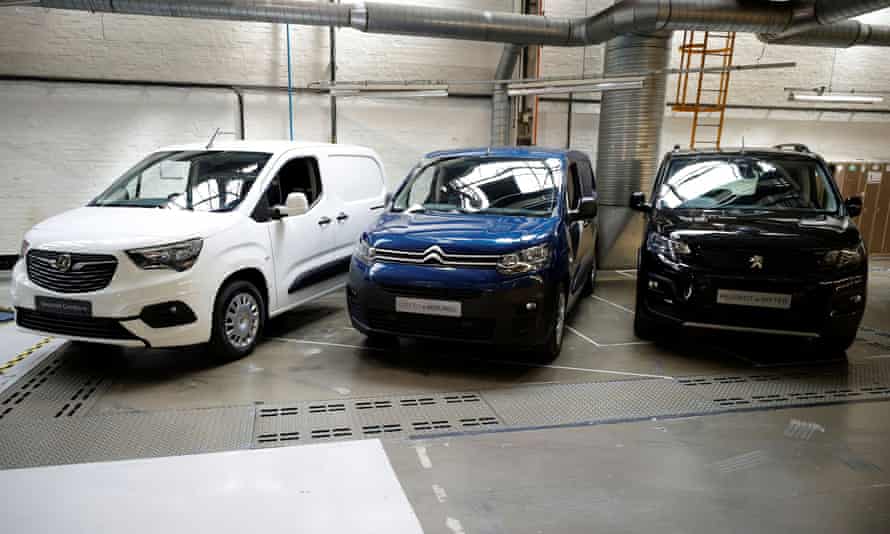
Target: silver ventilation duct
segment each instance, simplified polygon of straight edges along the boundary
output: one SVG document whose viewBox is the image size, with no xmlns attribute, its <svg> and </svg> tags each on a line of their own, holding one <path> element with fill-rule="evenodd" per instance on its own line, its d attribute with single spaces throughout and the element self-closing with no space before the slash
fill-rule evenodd
<svg viewBox="0 0 890 534">
<path fill-rule="evenodd" d="M 759 34 L 758 38 L 765 43 L 781 45 L 808 46 L 838 48 L 845 48 L 855 46 L 876 46 L 885 47 L 890 46 L 890 27 L 869 25 L 856 21 L 846 21 L 824 26 L 816 26 L 815 28 L 797 33 L 792 33 L 775 35 L 769 34 Z"/>
<path fill-rule="evenodd" d="M 643 89 L 606 92 L 602 94 L 597 157 L 597 180 L 600 204 L 599 221 L 599 264 L 601 268 L 624 268 L 635 265 L 637 252 L 642 234 L 642 218 L 627 207 L 631 193 L 637 191 L 649 191 L 657 171 L 667 78 L 665 74 L 670 58 L 671 32 L 664 32 L 651 36 L 629 35 L 616 38 L 607 42 L 605 54 L 605 73 L 606 77 L 650 74 Z"/>
<path fill-rule="evenodd" d="M 511 131 L 511 101 L 507 93 L 506 85 L 498 84 L 494 88 L 492 100 L 491 135 L 490 146 L 504 146 L 512 144 Z M 522 47 L 511 44 L 506 44 L 495 73 L 495 80 L 506 80 L 512 78 Z"/>
<path fill-rule="evenodd" d="M 819 0 L 812 4 L 742 0 L 624 0 L 591 17 L 565 18 L 465 9 L 386 4 L 371 2 L 363 4 L 334 4 L 295 0 L 34 0 L 29 4 L 42 7 L 116 13 L 211 19 L 252 21 L 322 26 L 350 27 L 364 32 L 512 43 L 521 45 L 584 46 L 602 43 L 621 35 L 636 33 L 648 34 L 663 30 L 705 30 L 781 34 L 800 25 L 840 20 L 849 13 L 860 14 L 870 9 L 890 5 L 890 0 L 853 0 L 842 7 L 840 1 Z M 21 0 L 0 0 L 0 4 L 23 5 Z"/>
</svg>

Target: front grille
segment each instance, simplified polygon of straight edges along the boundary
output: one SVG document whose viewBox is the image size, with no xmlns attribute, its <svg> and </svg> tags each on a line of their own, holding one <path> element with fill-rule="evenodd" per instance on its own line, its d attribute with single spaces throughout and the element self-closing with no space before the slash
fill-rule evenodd
<svg viewBox="0 0 890 534">
<path fill-rule="evenodd" d="M 369 309 L 367 315 L 368 326 L 373 329 L 386 331 L 407 336 L 428 336 L 475 341 L 483 341 L 491 339 L 494 333 L 495 320 L 442 317 L 434 317 L 388 311 L 377 309 Z"/>
<path fill-rule="evenodd" d="M 803 273 L 823 270 L 819 260 L 824 256 L 825 251 L 770 250 L 731 250 L 716 248 L 700 249 L 697 253 L 704 267 L 719 273 L 732 274 L 744 274 L 749 276 L 768 275 L 778 276 L 787 275 L 796 275 Z"/>
<path fill-rule="evenodd" d="M 477 289 L 459 289 L 430 287 L 408 286 L 394 285 L 384 284 L 382 287 L 388 292 L 398 296 L 424 298 L 447 300 L 469 300 L 480 297 L 484 291 Z"/>
<path fill-rule="evenodd" d="M 30 250 L 27 255 L 27 269 L 29 279 L 39 286 L 60 293 L 82 293 L 96 291 L 103 289 L 109 285 L 117 267 L 117 259 L 110 255 L 71 253 L 67 254 L 58 252 L 39 250 Z M 70 257 L 70 264 L 64 258 L 60 265 L 59 259 L 62 255 Z M 68 268 L 59 269 L 64 266 Z"/>
<path fill-rule="evenodd" d="M 494 255 L 455 254 L 448 253 L 439 247 L 434 245 L 423 251 L 408 251 L 388 249 L 375 249 L 374 259 L 378 262 L 441 267 L 489 268 L 496 268 L 501 256 Z"/>
<path fill-rule="evenodd" d="M 104 318 L 67 316 L 45 313 L 23 308 L 16 308 L 16 321 L 19 326 L 37 331 L 65 336 L 99 339 L 132 340 L 140 339 L 123 327 L 118 320 Z"/>
</svg>

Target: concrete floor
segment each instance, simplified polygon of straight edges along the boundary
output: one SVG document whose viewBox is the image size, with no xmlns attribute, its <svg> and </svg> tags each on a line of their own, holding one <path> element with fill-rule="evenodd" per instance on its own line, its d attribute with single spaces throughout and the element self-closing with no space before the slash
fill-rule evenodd
<svg viewBox="0 0 890 534">
<path fill-rule="evenodd" d="M 682 419 L 383 443 L 391 463 L 426 533 L 541 532 L 890 532 L 890 409 L 890 403 L 878 402 L 720 415 Z M 272 322 L 262 345 L 247 359 L 221 366 L 197 350 L 181 351 L 111 350 L 98 354 L 66 348 L 76 365 L 111 378 L 111 387 L 93 405 L 90 416 L 133 410 L 144 411 L 449 391 L 488 391 L 525 384 L 579 383 L 815 367 L 844 372 L 847 367 L 890 357 L 890 261 L 874 261 L 864 333 L 847 355 L 827 354 L 809 345 L 743 338 L 688 337 L 683 344 L 666 346 L 640 342 L 632 336 L 633 273 L 604 273 L 592 298 L 581 302 L 570 320 L 562 355 L 551 365 L 530 365 L 515 354 L 482 347 L 403 341 L 398 349 L 367 346 L 363 337 L 349 326 L 342 295 L 334 295 Z"/>
</svg>

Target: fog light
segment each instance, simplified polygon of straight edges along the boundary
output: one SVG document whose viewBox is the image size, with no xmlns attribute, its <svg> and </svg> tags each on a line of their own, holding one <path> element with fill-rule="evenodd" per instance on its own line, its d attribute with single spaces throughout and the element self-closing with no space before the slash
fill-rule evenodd
<svg viewBox="0 0 890 534">
<path fill-rule="evenodd" d="M 140 315 L 140 319 L 153 328 L 162 328 L 185 325 L 195 322 L 197 319 L 194 313 L 189 306 L 182 302 L 176 301 L 147 306 L 143 309 Z"/>
<path fill-rule="evenodd" d="M 862 295 L 854 295 L 856 296 L 852 296 L 850 299 L 852 303 L 857 304 L 861 303 L 863 300 L 863 299 Z"/>
<path fill-rule="evenodd" d="M 537 304 L 534 302 L 530 302 L 526 304 L 526 309 L 529 311 L 535 311 L 537 308 Z"/>
<path fill-rule="evenodd" d="M 649 289 L 656 290 L 660 289 L 659 288 L 659 285 L 657 281 L 651 280 L 650 280 L 648 284 Z"/>
</svg>

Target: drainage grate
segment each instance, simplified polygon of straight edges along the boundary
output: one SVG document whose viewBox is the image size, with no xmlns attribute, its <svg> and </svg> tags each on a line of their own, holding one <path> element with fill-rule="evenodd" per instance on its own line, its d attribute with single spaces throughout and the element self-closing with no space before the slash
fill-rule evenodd
<svg viewBox="0 0 890 534">
<path fill-rule="evenodd" d="M 333 402 L 313 402 L 291 403 L 287 405 L 260 405 L 257 409 L 254 446 L 260 447 L 281 445 L 280 435 L 294 433 L 309 441 L 352 439 L 366 437 L 375 437 L 388 439 L 405 438 L 415 435 L 446 432 L 468 428 L 497 425 L 501 422 L 479 393 L 470 392 L 359 399 Z M 278 415 L 287 409 L 290 416 L 285 417 Z"/>
<path fill-rule="evenodd" d="M 337 427 L 335 428 L 329 428 L 315 429 L 311 431 L 311 439 L 342 438 L 352 437 L 353 433 L 351 428 L 347 427 Z"/>
<path fill-rule="evenodd" d="M 402 425 L 397 423 L 395 424 L 388 424 L 366 425 L 362 427 L 362 433 L 367 436 L 372 436 L 376 435 L 394 433 L 402 431 Z"/>
<path fill-rule="evenodd" d="M 316 404 L 308 406 L 308 411 L 310 414 L 331 413 L 338 413 L 345 412 L 346 408 L 345 404 L 341 403 L 337 403 L 335 404 Z"/>
<path fill-rule="evenodd" d="M 260 434 L 256 439 L 258 443 L 268 444 L 271 443 L 280 443 L 300 440 L 299 439 L 300 435 L 299 432 L 286 432 L 282 433 Z"/>
<path fill-rule="evenodd" d="M 258 417 L 265 417 L 294 416 L 299 414 L 299 408 L 295 407 L 286 407 L 282 408 L 265 408 L 261 409 L 257 412 Z"/>
</svg>

